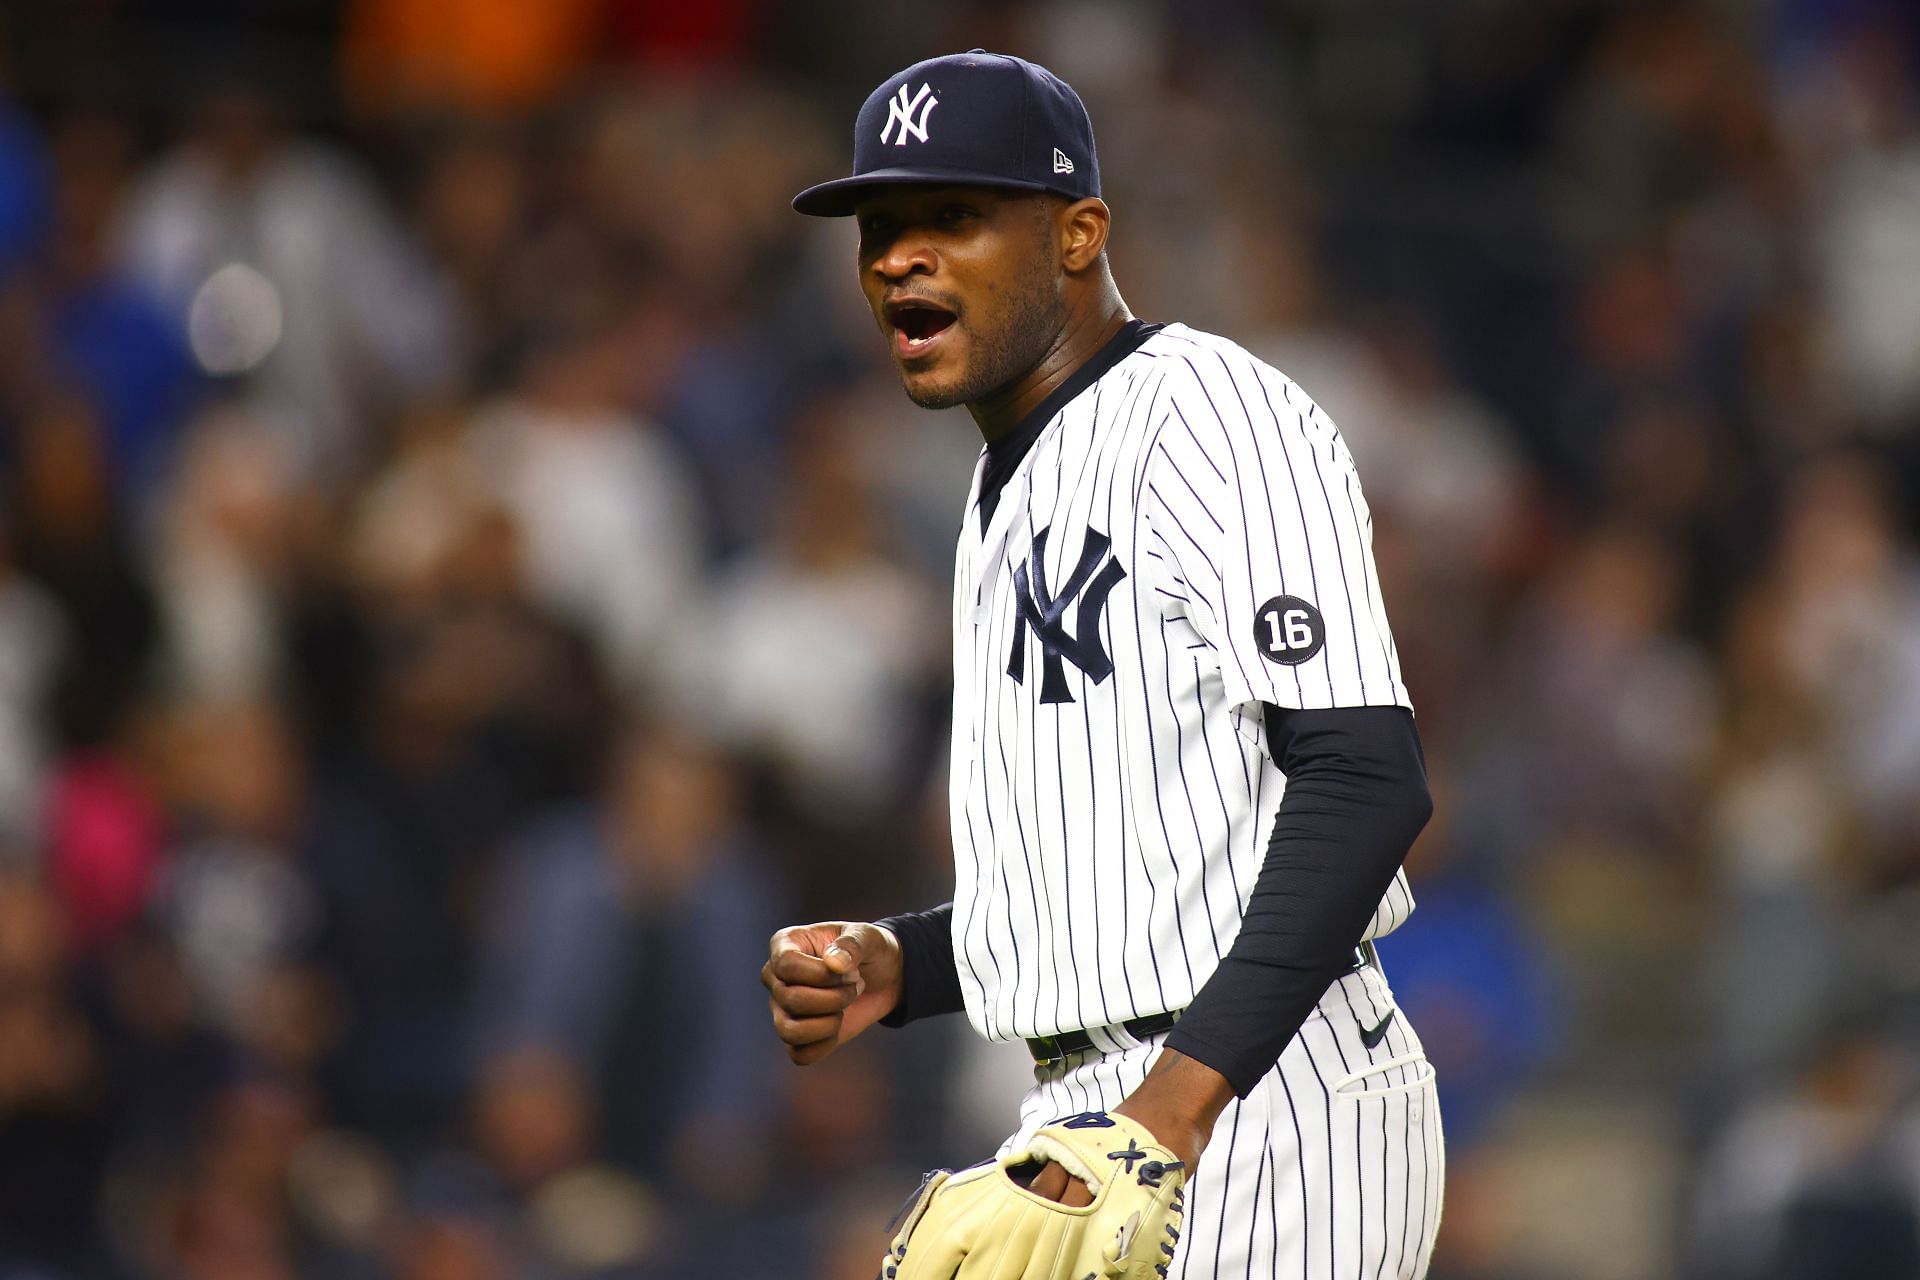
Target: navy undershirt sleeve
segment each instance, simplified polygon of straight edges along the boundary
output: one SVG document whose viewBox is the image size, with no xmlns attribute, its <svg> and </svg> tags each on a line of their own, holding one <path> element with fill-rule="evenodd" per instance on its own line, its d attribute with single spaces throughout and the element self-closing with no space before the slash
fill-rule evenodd
<svg viewBox="0 0 1920 1280">
<path fill-rule="evenodd" d="M 1356 945 L 1431 811 L 1423 757 L 1411 713 L 1398 707 L 1359 707 L 1309 711 L 1287 710 L 1265 707 L 1270 753 L 1288 780 L 1267 850 L 1236 941 L 1170 1033 L 1165 1045 L 1220 1072 L 1243 1098 L 1273 1066 L 1330 985 L 1350 966 Z"/>
<path fill-rule="evenodd" d="M 1423 757 L 1411 714 L 1402 708 L 1372 707 L 1300 711 L 1265 708 L 1270 752 L 1288 780 L 1266 855 L 1236 941 L 1170 1035 L 1166 1045 L 1219 1071 L 1243 1097 L 1274 1064 L 1327 988 L 1351 962 L 1352 950 L 1431 811 Z M 881 1024 L 893 1027 L 964 1009 L 951 933 L 952 902 L 878 921 L 899 939 L 903 954 L 902 998 Z"/>
<path fill-rule="evenodd" d="M 951 931 L 953 904 L 949 902 L 929 910 L 888 917 L 876 923 L 890 930 L 899 940 L 903 958 L 903 973 L 900 999 L 892 1011 L 880 1020 L 883 1026 L 898 1027 L 920 1018 L 962 1011 L 964 1007 Z"/>
</svg>

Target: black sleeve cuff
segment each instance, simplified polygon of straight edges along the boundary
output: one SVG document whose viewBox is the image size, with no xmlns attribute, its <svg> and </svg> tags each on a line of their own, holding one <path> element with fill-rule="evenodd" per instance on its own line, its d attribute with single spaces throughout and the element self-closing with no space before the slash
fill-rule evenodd
<svg viewBox="0 0 1920 1280">
<path fill-rule="evenodd" d="M 929 910 L 893 916 L 874 922 L 892 932 L 900 943 L 903 960 L 901 996 L 893 1010 L 880 1020 L 882 1025 L 896 1028 L 921 1018 L 959 1012 L 964 1008 L 952 938 L 952 902 Z"/>
</svg>

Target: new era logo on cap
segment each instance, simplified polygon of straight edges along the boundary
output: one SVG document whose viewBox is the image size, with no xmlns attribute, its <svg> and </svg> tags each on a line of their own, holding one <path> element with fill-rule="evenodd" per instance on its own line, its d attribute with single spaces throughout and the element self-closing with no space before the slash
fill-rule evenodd
<svg viewBox="0 0 1920 1280">
<path fill-rule="evenodd" d="M 1090 120 L 1078 95 L 1054 74 L 1022 58 L 976 50 L 921 61 L 888 78 L 868 96 L 854 124 L 852 175 L 815 185 L 794 198 L 796 210 L 823 216 L 849 215 L 865 192 L 889 184 L 977 185 L 1054 193 L 1074 199 L 1100 195 L 1099 167 Z"/>
</svg>

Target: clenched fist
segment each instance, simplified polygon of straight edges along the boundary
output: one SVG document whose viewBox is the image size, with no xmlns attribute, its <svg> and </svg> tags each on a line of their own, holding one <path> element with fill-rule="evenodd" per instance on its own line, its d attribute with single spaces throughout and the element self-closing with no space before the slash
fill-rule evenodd
<svg viewBox="0 0 1920 1280">
<path fill-rule="evenodd" d="M 899 1001 L 903 965 L 900 944 L 890 931 L 869 923 L 825 922 L 782 929 L 771 938 L 770 957 L 762 971 L 776 1032 L 787 1045 L 790 1059 L 799 1066 L 815 1063 L 889 1013 Z"/>
</svg>

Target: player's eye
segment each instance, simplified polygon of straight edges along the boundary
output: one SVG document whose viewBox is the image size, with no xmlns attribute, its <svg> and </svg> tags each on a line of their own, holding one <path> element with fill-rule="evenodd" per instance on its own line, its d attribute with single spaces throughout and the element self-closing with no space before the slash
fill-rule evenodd
<svg viewBox="0 0 1920 1280">
<path fill-rule="evenodd" d="M 975 216 L 976 212 L 972 207 L 965 205 L 953 204 L 941 207 L 938 217 L 940 224 L 950 226 L 960 224 Z"/>
</svg>

